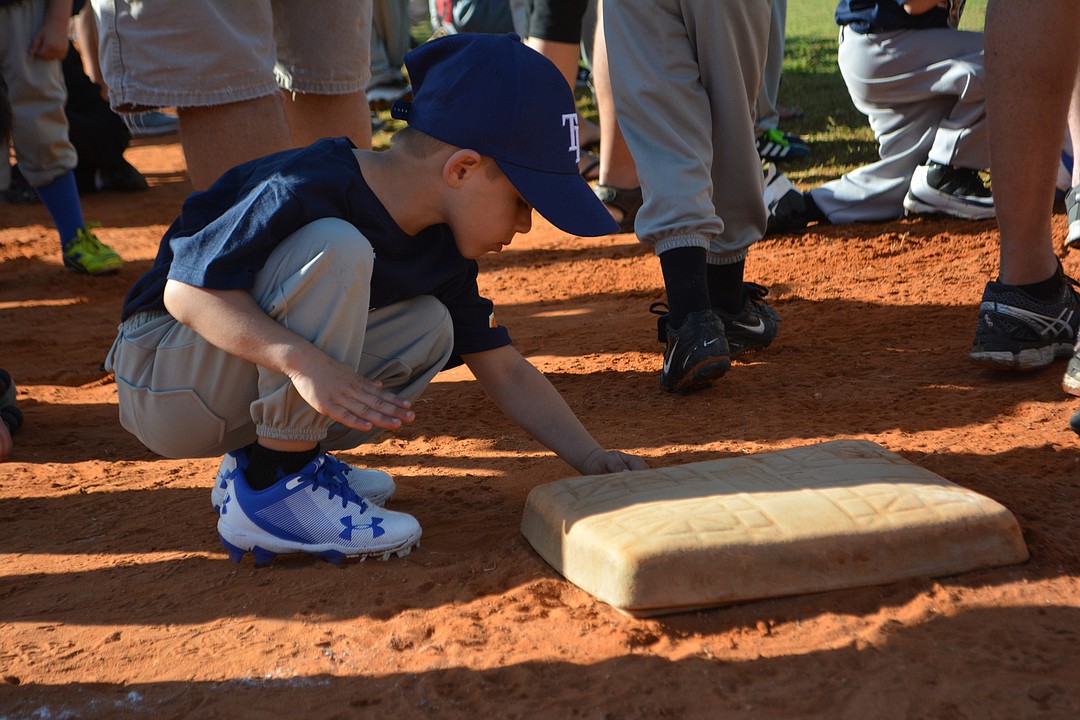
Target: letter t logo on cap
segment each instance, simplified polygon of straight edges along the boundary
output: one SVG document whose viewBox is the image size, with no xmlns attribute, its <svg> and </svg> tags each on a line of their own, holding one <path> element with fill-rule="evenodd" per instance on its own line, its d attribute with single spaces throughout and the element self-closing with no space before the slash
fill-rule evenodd
<svg viewBox="0 0 1080 720">
<path fill-rule="evenodd" d="M 579 130 L 578 121 L 578 117 L 576 113 L 562 114 L 563 127 L 569 124 L 570 132 L 570 143 L 568 150 L 575 152 L 575 162 L 580 161 Z"/>
</svg>

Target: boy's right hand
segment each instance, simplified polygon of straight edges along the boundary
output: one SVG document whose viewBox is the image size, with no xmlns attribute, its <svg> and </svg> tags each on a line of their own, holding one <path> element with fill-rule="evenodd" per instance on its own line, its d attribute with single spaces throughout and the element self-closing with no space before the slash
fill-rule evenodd
<svg viewBox="0 0 1080 720">
<path fill-rule="evenodd" d="M 209 290 L 169 279 L 163 295 L 166 308 L 177 320 L 189 326 L 214 346 L 252 363 L 287 376 L 303 399 L 318 412 L 350 428 L 366 431 L 376 427 L 393 430 L 415 419 L 410 402 L 382 389 L 380 383 L 359 376 L 353 368 L 337 360 L 267 315 L 248 292 L 241 290 Z"/>
<path fill-rule="evenodd" d="M 381 383 L 359 376 L 353 369 L 313 347 L 309 365 L 288 374 L 299 395 L 318 412 L 348 427 L 363 431 L 378 427 L 390 430 L 397 429 L 415 419 L 415 413 L 411 411 L 411 402 L 381 388 Z"/>
</svg>

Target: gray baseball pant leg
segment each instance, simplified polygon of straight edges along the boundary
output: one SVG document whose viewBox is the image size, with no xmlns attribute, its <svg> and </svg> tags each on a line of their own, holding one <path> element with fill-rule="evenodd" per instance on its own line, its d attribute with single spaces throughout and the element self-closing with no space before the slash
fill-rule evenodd
<svg viewBox="0 0 1080 720">
<path fill-rule="evenodd" d="M 401 69 L 408 48 L 410 20 L 407 0 L 374 0 L 373 9 L 370 50 L 371 78 L 368 82 L 368 88 L 385 83 L 389 83 L 404 79 Z"/>
<path fill-rule="evenodd" d="M 333 424 L 299 397 L 287 376 L 257 366 L 218 349 L 166 313 L 140 313 L 124 321 L 105 365 L 116 374 L 122 424 L 155 453 L 176 458 L 214 456 L 248 445 L 259 436 L 293 440 L 323 440 Z M 257 276 L 252 296 L 271 317 L 362 374 L 375 366 L 364 357 L 403 358 L 392 367 L 393 380 L 415 397 L 445 362 L 453 344 L 448 311 L 435 298 L 419 298 L 369 313 L 369 283 L 373 261 L 372 247 L 354 226 L 339 219 L 323 219 L 305 226 L 280 243 Z M 369 345 L 367 334 L 370 326 L 384 346 Z"/>
<path fill-rule="evenodd" d="M 616 116 L 637 166 L 645 201 L 637 216 L 636 231 L 642 242 L 654 245 L 657 254 L 680 247 L 705 247 L 710 264 L 734 263 L 744 259 L 748 247 L 763 236 L 766 224 L 761 163 L 755 147 L 754 108 L 762 80 L 771 13 L 770 0 L 604 0 L 603 16 L 610 60 Z"/>
<path fill-rule="evenodd" d="M 785 49 L 786 31 L 787 0 L 773 0 L 766 62 L 764 70 L 762 87 L 756 102 L 756 119 L 755 134 L 759 135 L 768 130 L 778 128 L 780 119 L 777 105 L 782 76 Z"/>
<path fill-rule="evenodd" d="M 985 114 L 981 34 L 944 29 L 898 31 L 865 35 L 842 29 L 838 60 L 854 106 L 867 116 L 878 143 L 880 161 L 858 168 L 810 192 L 814 201 L 833 224 L 893 219 L 903 214 L 903 203 L 914 169 L 928 160 L 972 168 L 984 168 L 989 166 Z"/>
<path fill-rule="evenodd" d="M 67 95 L 60 62 L 41 60 L 30 55 L 29 49 L 43 21 L 47 3 L 43 0 L 0 6 L 0 72 L 6 82 L 14 120 L 12 140 L 20 170 L 31 186 L 41 188 L 77 166 L 76 150 L 69 140 L 68 127 L 64 106 Z M 7 159 L 8 148 L 5 142 L 0 147 L 3 159 L 0 163 L 0 189 L 6 189 L 10 183 L 10 170 Z"/>
</svg>

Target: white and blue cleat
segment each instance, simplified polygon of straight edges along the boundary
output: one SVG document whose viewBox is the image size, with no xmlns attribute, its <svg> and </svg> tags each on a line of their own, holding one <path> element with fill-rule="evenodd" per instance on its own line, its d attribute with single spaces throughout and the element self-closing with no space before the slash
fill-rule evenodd
<svg viewBox="0 0 1080 720">
<path fill-rule="evenodd" d="M 232 562 L 240 562 L 246 553 L 253 552 L 257 566 L 269 566 L 278 555 L 303 553 L 317 556 L 339 565 L 345 559 L 376 557 L 386 560 L 393 556 L 404 557 L 420 544 L 421 529 L 417 520 L 408 514 L 384 509 L 354 492 L 337 466 L 342 464 L 323 452 L 298 473 L 288 476 L 266 490 L 253 490 L 247 483 L 242 467 L 234 467 L 220 507 L 218 532 Z"/>
</svg>

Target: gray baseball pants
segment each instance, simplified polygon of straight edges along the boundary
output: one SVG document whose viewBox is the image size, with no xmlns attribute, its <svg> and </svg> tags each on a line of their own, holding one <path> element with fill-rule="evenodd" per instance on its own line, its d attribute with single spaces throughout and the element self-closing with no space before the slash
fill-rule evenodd
<svg viewBox="0 0 1080 720">
<path fill-rule="evenodd" d="M 866 114 L 879 146 L 880 160 L 850 172 L 810 192 L 814 201 L 833 224 L 894 219 L 903 214 L 903 201 L 915 169 L 929 160 L 941 164 L 985 170 L 989 165 L 985 103 L 982 34 L 951 29 L 904 30 L 872 34 L 862 34 L 842 28 L 837 60 L 853 103 L 860 112 Z"/>
<path fill-rule="evenodd" d="M 116 375 L 121 424 L 153 451 L 167 457 L 182 458 L 220 455 L 252 443 L 257 436 L 280 439 L 320 441 L 327 450 L 352 448 L 383 432 L 378 427 L 364 433 L 341 425 L 318 413 L 300 397 L 287 377 L 224 352 L 164 312 L 142 312 L 124 320 L 105 364 Z M 454 340 L 448 309 L 432 296 L 423 296 L 369 311 L 369 282 L 375 257 L 367 239 L 350 223 L 333 218 L 315 221 L 292 234 L 273 251 L 250 292 L 268 315 L 369 379 L 382 381 L 384 388 L 408 399 L 417 398 L 450 357 Z"/>
<path fill-rule="evenodd" d="M 772 18 L 770 26 L 766 63 L 764 70 L 762 88 L 758 96 L 756 106 L 756 122 L 755 131 L 757 136 L 768 130 L 778 128 L 780 120 L 777 104 L 782 77 L 783 63 L 785 55 L 787 0 L 772 0 Z"/>
<path fill-rule="evenodd" d="M 754 109 L 762 82 L 771 18 L 771 0 L 602 0 L 616 115 L 637 167 L 644 198 L 635 229 L 640 241 L 654 245 L 657 254 L 680 247 L 705 247 L 709 263 L 722 264 L 742 261 L 749 246 L 764 235 L 766 224 L 761 163 L 755 146 Z"/>
<path fill-rule="evenodd" d="M 29 55 L 29 49 L 43 21 L 47 3 L 43 0 L 0 6 L 0 72 L 8 87 L 14 120 L 13 143 L 20 170 L 32 187 L 43 187 L 77 166 L 77 153 L 69 138 L 68 122 L 64 110 L 66 91 L 60 62 L 40 60 Z M 7 189 L 11 183 L 7 143 L 0 145 L 0 190 Z"/>
</svg>

